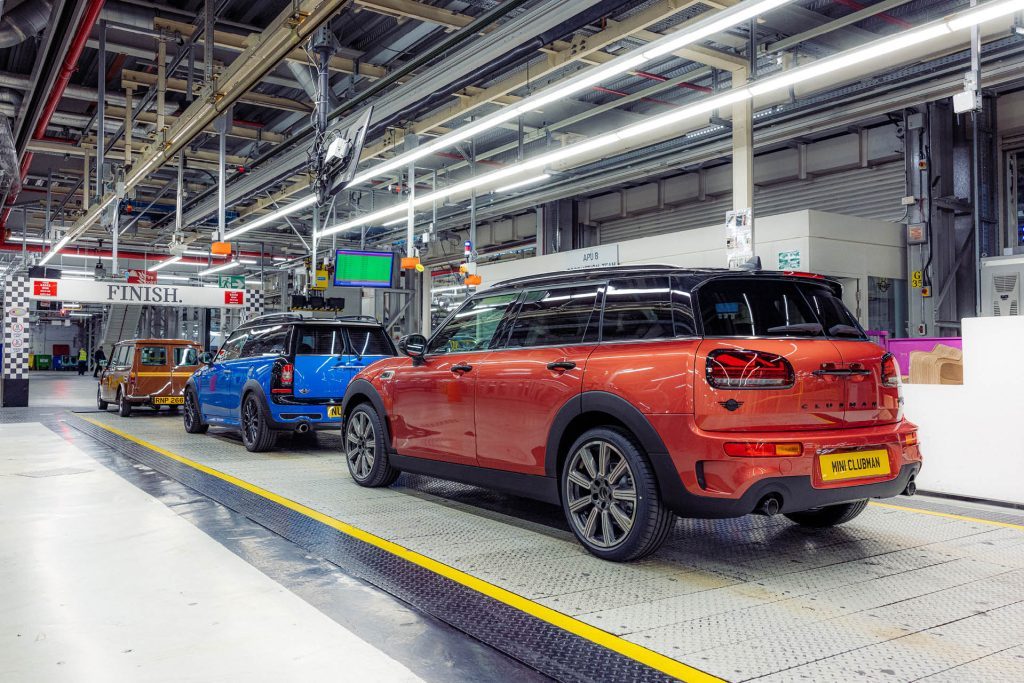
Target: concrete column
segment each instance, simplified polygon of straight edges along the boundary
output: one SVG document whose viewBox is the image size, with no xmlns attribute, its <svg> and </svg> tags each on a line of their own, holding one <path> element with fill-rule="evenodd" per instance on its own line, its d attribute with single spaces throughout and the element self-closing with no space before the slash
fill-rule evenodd
<svg viewBox="0 0 1024 683">
<path fill-rule="evenodd" d="M 752 103 L 749 97 L 732 106 L 732 136 L 733 150 L 732 163 L 733 185 L 733 210 L 753 209 L 754 203 L 752 113 Z M 747 69 L 738 69 L 732 72 L 732 83 L 734 88 L 747 85 Z"/>
</svg>

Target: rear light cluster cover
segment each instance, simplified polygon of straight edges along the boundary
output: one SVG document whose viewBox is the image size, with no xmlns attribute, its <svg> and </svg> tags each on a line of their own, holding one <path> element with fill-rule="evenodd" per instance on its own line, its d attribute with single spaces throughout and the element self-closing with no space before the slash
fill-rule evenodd
<svg viewBox="0 0 1024 683">
<path fill-rule="evenodd" d="M 892 354 L 886 354 L 882 359 L 881 379 L 884 386 L 890 388 L 897 388 L 900 384 L 900 373 L 898 364 L 895 358 Z"/>
<path fill-rule="evenodd" d="M 708 354 L 706 369 L 706 379 L 711 386 L 718 389 L 780 389 L 792 387 L 795 382 L 795 375 L 792 365 L 784 357 L 770 353 L 748 350 L 719 349 Z"/>
<path fill-rule="evenodd" d="M 273 369 L 272 378 L 272 386 L 271 390 L 273 394 L 291 394 L 293 390 L 294 372 L 294 367 L 292 363 L 282 362 L 278 362 Z"/>
</svg>

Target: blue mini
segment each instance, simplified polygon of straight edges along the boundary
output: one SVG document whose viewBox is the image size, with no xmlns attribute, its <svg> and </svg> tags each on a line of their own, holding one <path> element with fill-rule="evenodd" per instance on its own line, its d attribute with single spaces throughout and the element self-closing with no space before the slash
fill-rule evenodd
<svg viewBox="0 0 1024 683">
<path fill-rule="evenodd" d="M 283 430 L 303 435 L 315 429 L 340 427 L 342 419 L 341 403 L 350 380 L 365 367 L 380 359 L 396 355 L 395 346 L 380 323 L 370 317 L 313 318 L 297 313 L 261 315 L 236 329 L 213 358 L 206 355 L 205 364 L 189 378 L 185 389 L 184 426 L 188 433 L 203 433 L 212 425 L 239 429 L 245 448 L 253 452 L 270 450 Z"/>
</svg>

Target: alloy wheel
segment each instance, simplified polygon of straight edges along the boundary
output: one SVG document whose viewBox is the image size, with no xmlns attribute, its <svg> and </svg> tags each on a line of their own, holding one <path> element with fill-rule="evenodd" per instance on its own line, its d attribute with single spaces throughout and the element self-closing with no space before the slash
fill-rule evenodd
<svg viewBox="0 0 1024 683">
<path fill-rule="evenodd" d="M 565 493 L 570 519 L 578 534 L 589 543 L 598 548 L 611 548 L 624 541 L 635 524 L 637 513 L 637 496 L 634 474 L 624 455 L 612 444 L 602 440 L 594 440 L 584 444 L 572 454 L 567 465 L 568 473 L 565 482 L 566 489 Z"/>
<path fill-rule="evenodd" d="M 255 400 L 249 397 L 245 402 L 243 406 L 242 416 L 243 428 L 246 439 L 249 443 L 255 443 L 259 434 L 259 414 Z"/>
<path fill-rule="evenodd" d="M 375 458 L 375 435 L 373 426 L 367 414 L 363 412 L 355 412 L 350 417 L 346 426 L 346 451 L 350 470 L 356 478 L 361 479 L 368 477 L 373 466 Z"/>
<path fill-rule="evenodd" d="M 184 417 L 186 429 L 192 429 L 198 422 L 198 413 L 194 395 L 190 392 L 186 392 Z"/>
</svg>

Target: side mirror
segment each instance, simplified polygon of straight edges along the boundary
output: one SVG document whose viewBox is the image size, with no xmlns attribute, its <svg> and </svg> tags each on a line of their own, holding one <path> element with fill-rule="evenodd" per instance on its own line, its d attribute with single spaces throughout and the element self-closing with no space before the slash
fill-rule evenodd
<svg viewBox="0 0 1024 683">
<path fill-rule="evenodd" d="M 213 364 L 214 357 L 208 352 L 204 352 L 199 355 L 199 359 L 201 363 L 209 365 Z"/>
<path fill-rule="evenodd" d="M 423 362 L 427 347 L 427 340 L 422 334 L 412 334 L 401 338 L 398 343 L 398 347 L 399 351 L 412 358 L 417 363 Z"/>
</svg>

